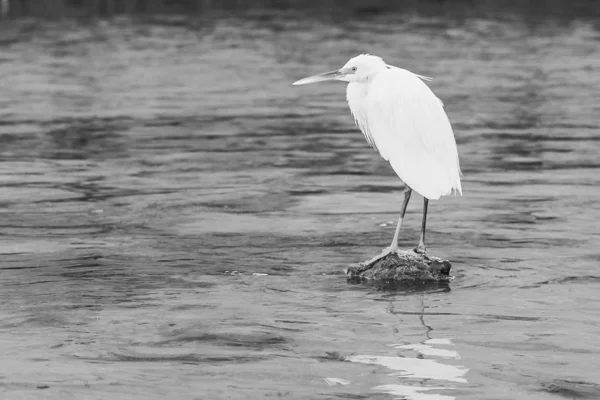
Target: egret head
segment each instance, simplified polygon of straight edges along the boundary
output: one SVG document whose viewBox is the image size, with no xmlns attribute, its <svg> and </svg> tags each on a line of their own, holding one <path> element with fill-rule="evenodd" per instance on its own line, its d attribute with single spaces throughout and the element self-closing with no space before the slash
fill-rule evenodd
<svg viewBox="0 0 600 400">
<path fill-rule="evenodd" d="M 388 68 L 385 62 L 380 57 L 367 54 L 362 54 L 349 60 L 341 69 L 329 72 L 308 77 L 300 80 L 293 83 L 293 85 L 301 85 L 330 80 L 336 80 L 350 82 L 367 82 L 378 73 Z"/>
</svg>

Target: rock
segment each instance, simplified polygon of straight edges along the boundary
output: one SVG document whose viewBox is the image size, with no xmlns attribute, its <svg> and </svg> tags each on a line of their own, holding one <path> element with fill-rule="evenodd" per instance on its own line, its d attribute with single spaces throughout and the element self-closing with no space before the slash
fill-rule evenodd
<svg viewBox="0 0 600 400">
<path fill-rule="evenodd" d="M 370 264 L 365 262 L 349 266 L 345 271 L 346 276 L 351 280 L 355 281 L 392 282 L 414 283 L 449 282 L 451 278 L 450 275 L 451 265 L 449 261 L 434 256 L 424 255 L 411 250 L 409 251 L 399 251 L 388 255 Z"/>
</svg>

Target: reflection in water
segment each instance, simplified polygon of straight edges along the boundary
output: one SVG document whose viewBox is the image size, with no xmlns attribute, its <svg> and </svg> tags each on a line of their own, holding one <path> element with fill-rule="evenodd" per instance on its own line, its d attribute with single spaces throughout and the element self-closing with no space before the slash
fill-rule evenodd
<svg viewBox="0 0 600 400">
<path fill-rule="evenodd" d="M 344 379 L 338 378 L 324 378 L 324 380 L 329 386 L 340 385 L 346 385 L 350 384 L 350 381 Z"/>
<path fill-rule="evenodd" d="M 393 356 L 369 355 L 355 355 L 347 357 L 347 361 L 365 364 L 379 365 L 397 372 L 387 375 L 399 378 L 402 384 L 392 384 L 378 385 L 372 389 L 416 400 L 451 400 L 455 397 L 446 395 L 423 393 L 432 390 L 436 391 L 454 389 L 454 387 L 446 382 L 457 383 L 467 383 L 465 376 L 469 369 L 461 365 L 454 365 L 440 359 L 461 359 L 460 354 L 456 350 L 444 348 L 438 346 L 453 347 L 452 340 L 446 338 L 436 339 L 431 338 L 432 327 L 425 322 L 424 312 L 426 307 L 424 298 L 419 295 L 419 302 L 421 306 L 420 324 L 425 330 L 426 340 L 420 343 L 390 346 L 400 351 Z M 392 302 L 389 308 L 391 312 L 394 306 Z"/>
<path fill-rule="evenodd" d="M 448 388 L 442 387 L 430 387 L 408 386 L 390 384 L 388 385 L 381 385 L 374 388 L 374 389 L 397 396 L 402 396 L 401 399 L 418 400 L 454 400 L 455 396 L 450 396 L 434 393 L 432 394 L 423 392 L 434 390 L 443 390 Z"/>
<path fill-rule="evenodd" d="M 374 389 L 416 400 L 451 400 L 455 397 L 447 395 L 422 393 L 428 391 L 442 391 L 455 388 L 443 382 L 462 383 L 467 383 L 465 376 L 469 369 L 463 366 L 446 364 L 435 359 L 427 359 L 405 356 L 401 354 L 394 356 L 378 356 L 360 355 L 347 357 L 348 361 L 367 364 L 379 365 L 400 373 L 390 373 L 389 376 L 398 377 L 404 384 L 390 384 L 375 386 Z M 436 356 L 442 358 L 461 358 L 455 350 L 441 349 L 434 346 L 442 344 L 451 345 L 451 340 L 437 340 L 430 340 L 417 344 L 398 346 L 393 346 L 398 349 L 406 349 L 415 351 L 423 356 Z"/>
<path fill-rule="evenodd" d="M 452 350 L 442 349 L 432 347 L 433 344 L 444 344 L 448 345 L 452 344 L 450 339 L 432 339 L 422 343 L 417 344 L 399 345 L 394 345 L 394 348 L 412 350 L 421 354 L 431 356 L 436 356 L 444 358 L 452 358 L 459 359 L 460 355 L 456 351 Z"/>
<path fill-rule="evenodd" d="M 428 359 L 407 358 L 396 356 L 376 356 L 360 355 L 347 357 L 349 361 L 356 362 L 381 365 L 394 370 L 402 371 L 402 373 L 396 376 L 445 380 L 455 382 L 467 382 L 463 377 L 469 369 L 448 365 L 442 364 L 434 360 Z"/>
<path fill-rule="evenodd" d="M 347 361 L 365 364 L 378 365 L 397 372 L 388 373 L 389 376 L 395 377 L 402 383 L 391 383 L 377 386 L 372 389 L 414 400 L 453 400 L 454 395 L 423 393 L 431 391 L 446 391 L 455 389 L 455 384 L 462 384 L 467 383 L 465 376 L 469 369 L 463 365 L 449 364 L 450 359 L 457 360 L 461 358 L 460 354 L 453 349 L 454 345 L 450 338 L 431 338 L 432 326 L 426 323 L 424 317 L 426 306 L 425 300 L 421 294 L 418 299 L 421 310 L 419 318 L 420 325 L 425 329 L 424 334 L 427 339 L 419 343 L 391 345 L 394 349 L 399 350 L 393 356 L 381 355 L 353 355 L 346 358 Z M 390 313 L 393 314 L 394 303 L 392 302 L 389 309 Z"/>
</svg>

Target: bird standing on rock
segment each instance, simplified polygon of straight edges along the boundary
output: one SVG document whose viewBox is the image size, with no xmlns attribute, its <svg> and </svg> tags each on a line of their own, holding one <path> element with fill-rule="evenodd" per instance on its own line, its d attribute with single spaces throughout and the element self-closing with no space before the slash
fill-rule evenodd
<svg viewBox="0 0 600 400">
<path fill-rule="evenodd" d="M 398 238 L 408 203 L 413 190 L 424 197 L 423 213 L 420 240 L 415 252 L 425 255 L 425 236 L 428 202 L 452 193 L 462 194 L 461 177 L 457 147 L 451 126 L 442 103 L 423 81 L 431 79 L 385 63 L 380 57 L 363 53 L 349 60 L 341 69 L 305 78 L 295 82 L 294 85 L 301 85 L 323 81 L 334 80 L 349 82 L 347 89 L 347 101 L 356 123 L 371 146 L 378 151 L 383 158 L 388 161 L 398 176 L 406 185 L 400 216 L 391 245 L 379 255 L 368 262 L 369 264 L 398 251 Z"/>
</svg>

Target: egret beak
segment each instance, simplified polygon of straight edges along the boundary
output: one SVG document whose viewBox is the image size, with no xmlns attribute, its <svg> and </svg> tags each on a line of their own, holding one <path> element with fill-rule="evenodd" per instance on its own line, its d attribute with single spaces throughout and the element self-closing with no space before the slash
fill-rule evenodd
<svg viewBox="0 0 600 400">
<path fill-rule="evenodd" d="M 304 78 L 293 83 L 293 85 L 302 85 L 314 83 L 323 81 L 336 80 L 346 75 L 346 72 L 341 69 L 340 70 L 332 71 L 312 76 Z"/>
</svg>

